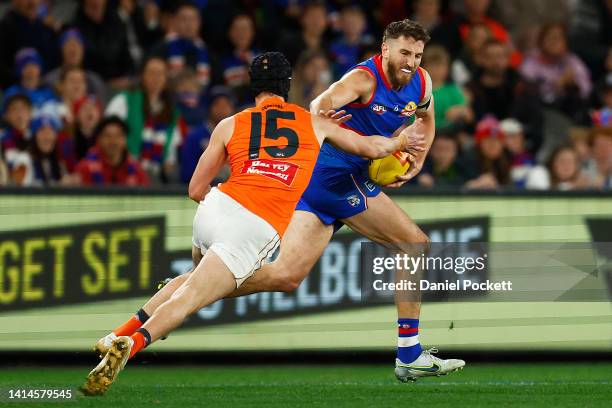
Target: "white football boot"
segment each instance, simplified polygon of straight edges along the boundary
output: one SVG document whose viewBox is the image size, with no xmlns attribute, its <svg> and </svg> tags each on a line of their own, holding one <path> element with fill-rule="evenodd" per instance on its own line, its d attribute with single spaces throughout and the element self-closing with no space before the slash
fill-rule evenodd
<svg viewBox="0 0 612 408">
<path fill-rule="evenodd" d="M 427 350 L 424 350 L 416 360 L 408 364 L 396 359 L 395 375 L 398 380 L 403 382 L 414 381 L 421 377 L 440 376 L 445 375 L 451 372 L 462 370 L 465 365 L 465 361 L 458 359 L 452 359 L 444 360 L 432 355 L 438 351 L 435 347 Z"/>
</svg>

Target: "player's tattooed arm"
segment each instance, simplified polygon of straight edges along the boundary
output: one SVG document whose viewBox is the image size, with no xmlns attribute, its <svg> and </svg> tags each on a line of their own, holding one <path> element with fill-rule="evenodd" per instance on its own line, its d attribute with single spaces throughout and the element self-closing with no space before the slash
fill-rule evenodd
<svg viewBox="0 0 612 408">
<path fill-rule="evenodd" d="M 375 78 L 368 72 L 362 69 L 355 69 L 350 71 L 339 80 L 333 84 L 325 91 L 311 102 L 310 107 L 311 114 L 319 114 L 329 117 L 329 111 L 333 112 L 338 109 L 352 102 L 357 102 L 364 103 L 368 101 L 375 90 L 376 84 Z"/>
<path fill-rule="evenodd" d="M 326 140 L 334 146 L 346 152 L 370 159 L 375 159 L 385 157 L 399 150 L 407 151 L 418 153 L 425 149 L 425 140 L 424 135 L 417 132 L 414 127 L 408 128 L 397 137 L 392 138 L 376 135 L 365 137 L 356 133 L 351 130 L 343 128 L 332 122 L 319 116 L 313 115 L 312 120 L 313 127 L 320 143 Z"/>
<path fill-rule="evenodd" d="M 227 158 L 226 144 L 230 139 L 234 129 L 234 120 L 233 116 L 221 121 L 215 128 L 213 132 L 209 143 L 206 149 L 200 158 L 189 184 L 189 197 L 196 202 L 200 202 L 211 189 L 210 184 L 217 175 L 226 162 Z"/>
</svg>

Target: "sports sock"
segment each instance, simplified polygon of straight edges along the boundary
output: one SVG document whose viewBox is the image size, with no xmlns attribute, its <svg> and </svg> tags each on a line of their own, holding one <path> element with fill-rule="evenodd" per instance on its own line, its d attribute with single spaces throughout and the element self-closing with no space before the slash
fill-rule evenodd
<svg viewBox="0 0 612 408">
<path fill-rule="evenodd" d="M 134 343 L 130 352 L 130 359 L 138 352 L 149 345 L 151 342 L 151 335 L 147 330 L 143 328 L 139 328 L 131 337 Z"/>
<path fill-rule="evenodd" d="M 404 363 L 410 363 L 416 360 L 420 355 L 422 351 L 422 348 L 419 342 L 418 335 L 418 331 L 419 319 L 412 319 L 400 318 L 398 321 L 398 339 L 397 358 Z"/>
<path fill-rule="evenodd" d="M 112 331 L 117 336 L 130 336 L 136 332 L 149 318 L 148 314 L 142 309 L 139 309 L 136 314 L 132 316 L 124 323 Z"/>
</svg>

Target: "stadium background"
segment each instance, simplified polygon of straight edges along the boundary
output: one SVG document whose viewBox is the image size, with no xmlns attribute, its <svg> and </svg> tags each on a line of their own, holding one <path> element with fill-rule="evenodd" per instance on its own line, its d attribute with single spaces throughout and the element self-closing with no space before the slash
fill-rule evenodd
<svg viewBox="0 0 612 408">
<path fill-rule="evenodd" d="M 153 291 L 156 280 L 185 269 L 188 260 L 194 204 L 187 199 L 185 185 L 215 122 L 250 103 L 245 68 L 254 52 L 272 49 L 287 53 L 295 67 L 291 101 L 305 106 L 353 63 L 376 52 L 385 24 L 409 16 L 436 31 L 425 66 L 437 71 L 437 145 L 420 178 L 392 193 L 394 198 L 420 225 L 448 232 L 449 241 L 463 226 L 478 226 L 489 242 L 611 242 L 612 189 L 612 102 L 611 1 L 599 0 L 424 0 L 330 1 L 274 0 L 198 1 L 134 0 L 0 0 L 0 84 L 3 104 L 0 140 L 0 306 L 0 386 L 77 386 L 96 359 L 90 351 L 91 343 L 131 315 Z M 609 300 L 562 302 L 492 302 L 483 297 L 470 302 L 432 302 L 423 306 L 421 342 L 440 347 L 444 357 L 467 357 L 469 370 L 440 382 L 422 382 L 408 389 L 397 387 L 390 371 L 396 334 L 394 307 L 390 305 L 358 306 L 345 290 L 335 304 L 315 296 L 316 307 L 299 307 L 297 297 L 270 295 L 240 302 L 241 311 L 209 321 L 192 319 L 184 327 L 144 352 L 100 404 L 119 406 L 163 403 L 167 406 L 261 404 L 269 406 L 405 404 L 408 391 L 412 402 L 448 406 L 535 405 L 552 406 L 609 404 L 612 345 L 612 313 Z M 127 119 L 134 116 L 120 104 L 124 90 L 142 91 L 141 65 L 148 54 L 162 59 L 163 104 L 181 119 L 176 123 L 152 114 L 153 127 L 144 125 L 139 140 L 158 128 L 177 145 L 176 154 L 148 155 L 129 147 L 135 162 L 147 172 L 149 188 L 111 186 L 108 180 L 94 182 L 87 169 L 97 162 L 86 150 L 95 145 L 90 130 L 104 115 L 117 114 Z M 77 244 L 68 258 L 56 259 L 49 238 L 68 237 L 78 243 L 95 232 L 94 268 Z M 75 71 L 74 49 L 84 52 L 76 70 L 86 75 L 87 89 L 72 93 L 61 87 L 60 74 Z M 6 114 L 15 93 L 43 103 L 30 111 L 24 124 Z M 569 46 L 560 59 L 574 67 L 570 71 L 537 63 L 538 54 L 564 43 Z M 142 241 L 133 238 L 144 231 L 157 233 L 149 258 L 154 273 L 142 276 Z M 90 295 L 76 289 L 84 276 L 108 271 L 114 254 L 115 278 L 90 287 Z M 39 154 L 36 136 L 42 128 L 51 129 L 55 139 L 52 154 Z M 348 251 L 355 237 L 343 230 L 332 249 Z M 604 274 L 589 280 L 599 289 L 610 290 Z M 32 82 L 32 70 L 24 75 L 26 65 L 39 65 L 41 77 Z M 140 184 L 123 174 L 114 184 Z M 537 40 L 541 31 L 549 32 L 548 47 Z M 61 52 L 71 47 L 73 60 L 62 61 Z M 347 44 L 362 17 L 366 25 Z M 252 35 L 254 40 L 245 45 L 238 39 Z M 55 279 L 62 265 L 66 280 Z M 325 363 L 318 368 L 297 363 Z M 96 402 L 79 400 L 79 404 L 95 406 Z M 23 292 L 26 280 L 34 290 Z"/>
</svg>

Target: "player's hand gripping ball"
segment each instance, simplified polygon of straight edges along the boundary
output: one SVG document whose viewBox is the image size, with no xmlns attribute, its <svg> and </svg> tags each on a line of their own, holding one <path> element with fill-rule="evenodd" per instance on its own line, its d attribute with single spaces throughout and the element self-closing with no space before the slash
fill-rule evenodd
<svg viewBox="0 0 612 408">
<path fill-rule="evenodd" d="M 401 151 L 397 151 L 389 156 L 379 159 L 371 160 L 369 166 L 369 175 L 370 179 L 380 186 L 384 186 L 396 182 L 398 176 L 404 175 L 410 167 L 410 161 L 407 153 Z"/>
</svg>

